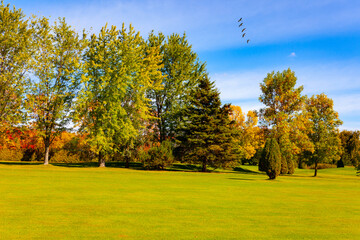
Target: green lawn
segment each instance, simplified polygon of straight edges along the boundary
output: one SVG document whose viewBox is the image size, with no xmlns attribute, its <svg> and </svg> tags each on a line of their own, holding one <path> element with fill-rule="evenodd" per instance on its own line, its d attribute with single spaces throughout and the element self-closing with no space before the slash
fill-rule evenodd
<svg viewBox="0 0 360 240">
<path fill-rule="evenodd" d="M 0 239 L 226 239 L 360 239 L 360 179 L 353 168 L 320 170 L 317 178 L 312 177 L 313 170 L 297 170 L 293 176 L 282 176 L 274 181 L 266 180 L 267 176 L 257 172 L 255 167 L 247 167 L 236 172 L 218 173 L 206 173 L 171 171 L 148 171 L 117 168 L 74 167 L 58 166 L 28 165 L 0 162 Z"/>
</svg>

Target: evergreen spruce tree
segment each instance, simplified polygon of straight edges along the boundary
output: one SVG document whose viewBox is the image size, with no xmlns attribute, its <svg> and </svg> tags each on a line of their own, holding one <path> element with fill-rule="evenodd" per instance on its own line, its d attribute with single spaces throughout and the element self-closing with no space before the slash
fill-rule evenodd
<svg viewBox="0 0 360 240">
<path fill-rule="evenodd" d="M 265 144 L 265 146 L 260 160 L 262 167 L 263 171 L 265 171 L 267 175 L 268 175 L 270 179 L 274 179 L 280 174 L 281 168 L 281 154 L 279 146 L 275 138 L 268 138 Z"/>
<path fill-rule="evenodd" d="M 288 165 L 285 157 L 283 156 L 281 156 L 281 165 L 280 174 L 287 174 L 288 172 Z M 293 166 L 292 169 L 294 168 Z"/>
<path fill-rule="evenodd" d="M 207 76 L 205 76 L 199 80 L 199 84 L 197 88 L 190 93 L 190 103 L 184 111 L 181 124 L 178 131 L 179 135 L 177 138 L 179 145 L 177 149 L 178 156 L 180 154 L 183 160 L 195 163 L 201 163 L 203 172 L 207 171 L 207 166 L 218 167 L 223 167 L 227 166 L 235 161 L 237 156 L 234 138 L 235 132 L 234 122 L 230 120 L 229 115 L 231 110 L 230 105 L 225 105 L 221 107 L 219 93 L 214 87 L 214 83 L 209 80 Z"/>
</svg>

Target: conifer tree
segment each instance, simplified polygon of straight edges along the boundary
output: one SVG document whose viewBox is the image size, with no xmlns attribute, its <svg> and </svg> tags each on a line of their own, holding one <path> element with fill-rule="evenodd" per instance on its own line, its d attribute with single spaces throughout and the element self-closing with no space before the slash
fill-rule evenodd
<svg viewBox="0 0 360 240">
<path fill-rule="evenodd" d="M 261 163 L 261 170 L 266 172 L 270 179 L 274 179 L 280 174 L 281 166 L 281 155 L 279 146 L 275 138 L 268 138 L 266 141 L 265 146 L 262 153 L 260 161 Z"/>
<path fill-rule="evenodd" d="M 207 166 L 218 167 L 224 167 L 229 165 L 237 159 L 236 148 L 234 138 L 235 131 L 234 123 L 229 117 L 231 109 L 229 104 L 221 107 L 219 93 L 214 87 L 214 83 L 209 80 L 207 76 L 203 76 L 199 81 L 197 88 L 193 90 L 190 96 L 191 98 L 188 106 L 183 112 L 182 122 L 179 128 L 179 135 L 177 139 L 179 143 L 178 152 L 181 156 L 183 160 L 201 164 L 203 172 L 207 171 Z"/>
</svg>

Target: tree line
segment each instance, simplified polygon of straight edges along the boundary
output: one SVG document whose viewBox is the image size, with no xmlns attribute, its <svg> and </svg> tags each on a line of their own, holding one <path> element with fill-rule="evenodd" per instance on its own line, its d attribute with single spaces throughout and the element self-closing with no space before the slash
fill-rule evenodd
<svg viewBox="0 0 360 240">
<path fill-rule="evenodd" d="M 334 163 L 339 165 L 358 165 L 360 158 L 359 132 L 344 131 L 340 132 L 338 128 L 342 123 L 333 107 L 333 101 L 324 94 L 308 97 L 302 94 L 303 86 L 296 87 L 296 74 L 289 69 L 282 72 L 270 72 L 260 85 L 262 93 L 259 100 L 266 106 L 259 111 L 249 111 L 245 117 L 240 107 L 221 103 L 218 90 L 209 78 L 205 63 L 201 62 L 184 34 L 180 35 L 175 33 L 168 36 L 151 31 L 145 39 L 131 25 L 118 27 L 105 25 L 98 33 L 89 34 L 85 29 L 80 35 L 62 17 L 52 23 L 45 17 L 26 18 L 22 10 L 0 2 L 0 110 L 1 154 L 28 160 L 42 158 L 46 165 L 50 160 L 91 161 L 97 157 L 100 166 L 105 167 L 106 161 L 122 160 L 128 168 L 130 161 L 141 161 L 145 167 L 163 169 L 176 161 L 200 164 L 202 171 L 207 171 L 209 167 L 233 167 L 241 163 L 256 164 L 272 178 L 280 174 L 293 174 L 295 168 L 313 164 L 316 176 L 319 163 Z"/>
</svg>

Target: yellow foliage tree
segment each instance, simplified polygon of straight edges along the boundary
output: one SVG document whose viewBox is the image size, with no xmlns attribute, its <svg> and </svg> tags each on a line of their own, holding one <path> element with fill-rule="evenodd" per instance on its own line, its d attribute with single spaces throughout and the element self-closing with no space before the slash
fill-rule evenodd
<svg viewBox="0 0 360 240">
<path fill-rule="evenodd" d="M 231 105 L 231 112 L 230 116 L 231 120 L 235 121 L 235 126 L 240 133 L 240 137 L 238 141 L 239 150 L 241 153 L 242 158 L 247 159 L 247 160 L 254 156 L 256 152 L 259 148 L 263 147 L 264 143 L 264 136 L 262 130 L 257 126 L 258 122 L 257 112 L 249 110 L 245 118 L 245 113 L 243 113 L 241 107 L 237 106 Z"/>
</svg>

